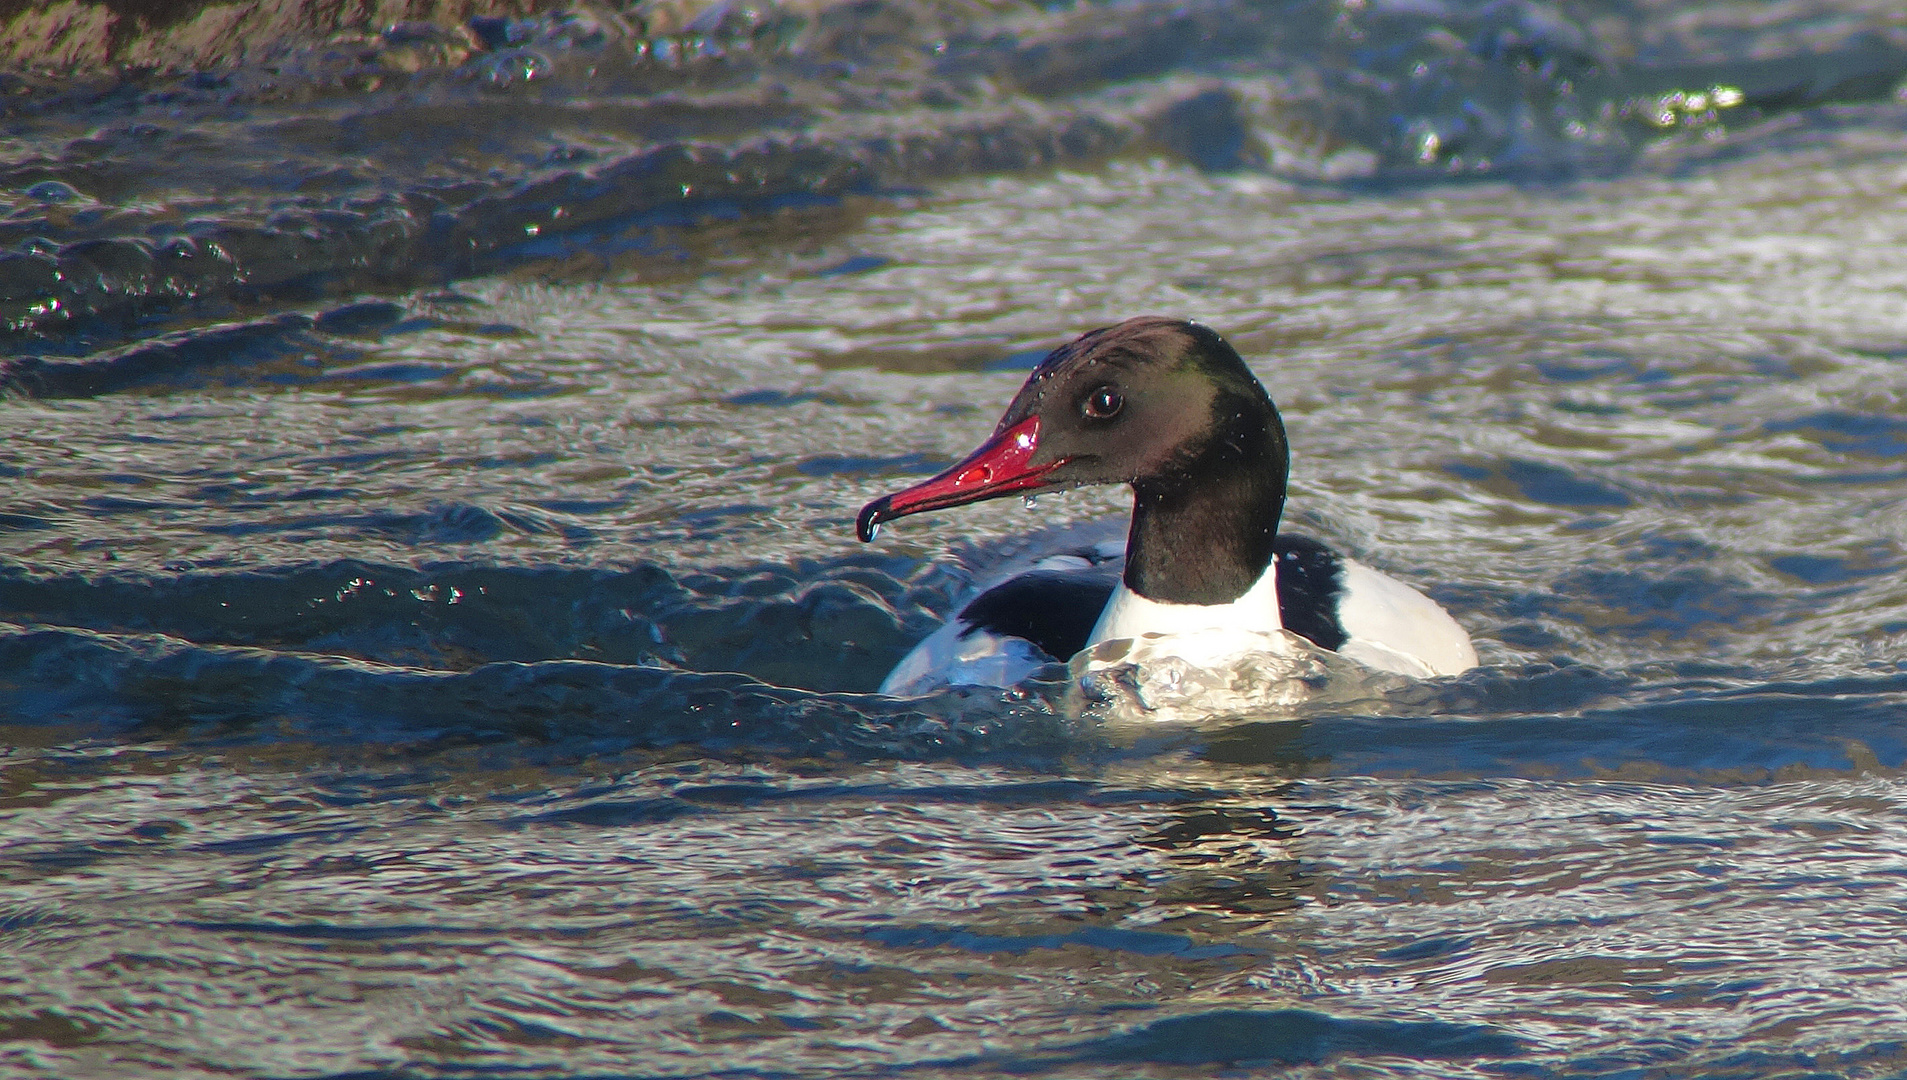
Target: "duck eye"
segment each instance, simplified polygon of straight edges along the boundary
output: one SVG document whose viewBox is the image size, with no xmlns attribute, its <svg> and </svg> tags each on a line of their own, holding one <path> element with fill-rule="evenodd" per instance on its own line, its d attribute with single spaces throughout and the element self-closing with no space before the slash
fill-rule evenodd
<svg viewBox="0 0 1907 1080">
<path fill-rule="evenodd" d="M 1109 419 L 1118 414 L 1123 407 L 1124 399 L 1118 390 L 1110 386 L 1102 386 L 1091 392 L 1085 399 L 1081 406 L 1084 413 L 1089 419 L 1102 420 Z"/>
</svg>

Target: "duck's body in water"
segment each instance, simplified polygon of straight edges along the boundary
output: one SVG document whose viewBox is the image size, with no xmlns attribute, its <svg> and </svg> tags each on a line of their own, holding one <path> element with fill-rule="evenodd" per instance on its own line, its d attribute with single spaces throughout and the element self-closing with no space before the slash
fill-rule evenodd
<svg viewBox="0 0 1907 1080">
<path fill-rule="evenodd" d="M 1240 653 L 1285 630 L 1379 670 L 1420 677 L 1455 674 L 1477 664 L 1468 635 L 1440 606 L 1410 587 L 1336 553 L 1316 541 L 1277 532 L 1287 491 L 1288 450 L 1279 412 L 1241 358 L 1217 333 L 1197 323 L 1146 316 L 1086 334 L 1049 354 L 1015 397 L 988 443 L 935 478 L 866 505 L 858 519 L 859 536 L 870 541 L 879 523 L 907 515 L 1007 495 L 1109 483 L 1129 484 L 1135 495 L 1122 570 L 1105 546 L 1062 553 L 982 592 L 897 665 L 881 688 L 885 694 L 914 694 L 950 684 L 1010 685 L 1042 664 L 1112 639 L 1198 635 L 1209 643 L 1234 636 Z"/>
</svg>

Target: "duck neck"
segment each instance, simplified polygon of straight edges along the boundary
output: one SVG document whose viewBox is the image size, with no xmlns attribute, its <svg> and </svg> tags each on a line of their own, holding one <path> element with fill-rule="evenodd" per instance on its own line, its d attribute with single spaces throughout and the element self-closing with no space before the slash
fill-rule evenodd
<svg viewBox="0 0 1907 1080">
<path fill-rule="evenodd" d="M 1230 604 L 1251 590 L 1270 566 L 1286 493 L 1289 457 L 1280 418 L 1267 401 L 1218 410 L 1230 420 L 1197 452 L 1165 475 L 1133 482 L 1135 497 L 1123 580 L 1127 588 L 1152 601 L 1204 605 Z"/>
</svg>

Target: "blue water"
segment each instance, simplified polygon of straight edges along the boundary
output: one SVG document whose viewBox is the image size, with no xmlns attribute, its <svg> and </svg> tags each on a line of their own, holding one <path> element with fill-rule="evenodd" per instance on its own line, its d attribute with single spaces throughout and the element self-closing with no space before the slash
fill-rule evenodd
<svg viewBox="0 0 1907 1080">
<path fill-rule="evenodd" d="M 251 1076 L 1898 1076 L 1907 1073 L 1907 711 L 1907 470 L 1902 464 L 1907 40 L 1892 13 L 1848 5 L 1390 4 L 724 7 L 624 27 L 567 16 L 485 25 L 469 60 L 403 74 L 392 57 L 413 38 L 191 78 L 134 75 L 112 95 L 32 82 L 3 115 L 0 248 L 0 1075 Z M 1295 455 L 1290 521 L 1435 595 L 1474 635 L 1485 666 L 1465 676 L 1229 717 L 1148 724 L 1082 707 L 1064 667 L 1021 687 L 895 701 L 872 694 L 888 667 L 994 569 L 1075 531 L 1118 531 L 1121 494 L 1092 490 L 911 518 L 857 544 L 855 510 L 972 448 L 1044 348 L 1145 311 L 1199 317 L 1238 344 L 1282 407 Z"/>
</svg>

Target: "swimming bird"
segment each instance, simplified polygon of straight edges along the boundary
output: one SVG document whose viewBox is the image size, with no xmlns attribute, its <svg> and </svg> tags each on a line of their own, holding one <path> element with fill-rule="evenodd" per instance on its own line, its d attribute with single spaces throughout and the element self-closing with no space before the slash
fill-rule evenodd
<svg viewBox="0 0 1907 1080">
<path fill-rule="evenodd" d="M 865 505 L 857 519 L 857 535 L 872 542 L 881 524 L 905 516 L 1005 496 L 1101 484 L 1129 484 L 1134 498 L 1122 567 L 1114 544 L 1060 552 L 981 592 L 895 666 L 880 690 L 906 696 L 953 684 L 1010 685 L 1042 665 L 1106 641 L 1154 635 L 1234 639 L 1241 650 L 1285 630 L 1374 669 L 1417 677 L 1457 674 L 1478 663 L 1469 636 L 1441 606 L 1414 589 L 1308 538 L 1278 532 L 1287 494 L 1289 454 L 1282 421 L 1273 401 L 1236 351 L 1215 331 L 1193 321 L 1143 316 L 1082 335 L 1048 354 L 1029 376 L 985 444 L 941 474 Z"/>
</svg>

